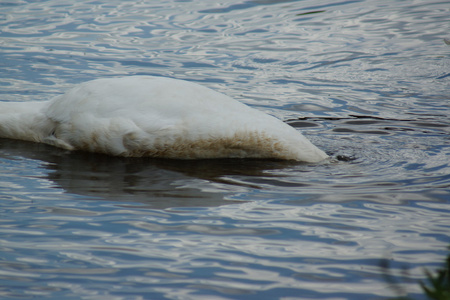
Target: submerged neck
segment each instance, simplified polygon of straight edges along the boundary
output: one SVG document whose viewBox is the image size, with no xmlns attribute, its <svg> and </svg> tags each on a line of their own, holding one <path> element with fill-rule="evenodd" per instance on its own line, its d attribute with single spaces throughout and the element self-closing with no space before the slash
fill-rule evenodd
<svg viewBox="0 0 450 300">
<path fill-rule="evenodd" d="M 46 130 L 49 126 L 50 121 L 45 116 L 43 109 L 47 102 L 37 101 L 30 101 L 26 102 L 0 102 L 0 138 L 8 138 L 24 140 L 37 142 L 41 142 Z"/>
</svg>

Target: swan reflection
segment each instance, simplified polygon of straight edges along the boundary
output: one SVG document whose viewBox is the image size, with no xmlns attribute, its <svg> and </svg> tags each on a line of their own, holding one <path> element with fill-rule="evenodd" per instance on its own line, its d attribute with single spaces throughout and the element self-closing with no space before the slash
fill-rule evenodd
<svg viewBox="0 0 450 300">
<path fill-rule="evenodd" d="M 109 200 L 125 202 L 139 202 L 153 208 L 214 206 L 229 204 L 239 200 L 230 199 L 229 195 L 248 191 L 259 187 L 252 184 L 229 179 L 232 177 L 255 177 L 264 175 L 266 170 L 282 168 L 294 164 L 293 162 L 264 160 L 234 159 L 208 160 L 181 160 L 115 157 L 85 152 L 70 152 L 46 145 L 7 139 L 0 139 L 0 157 L 6 158 L 21 157 L 42 161 L 42 166 L 46 171 L 47 179 L 55 183 L 57 188 L 62 188 L 68 193 Z"/>
</svg>

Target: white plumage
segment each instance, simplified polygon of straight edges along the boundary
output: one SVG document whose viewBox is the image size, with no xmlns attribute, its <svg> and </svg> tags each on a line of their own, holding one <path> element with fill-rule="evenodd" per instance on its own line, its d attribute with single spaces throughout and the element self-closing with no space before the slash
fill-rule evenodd
<svg viewBox="0 0 450 300">
<path fill-rule="evenodd" d="M 81 84 L 64 94 L 47 101 L 17 102 L 0 102 L 0 137 L 26 140 L 45 143 L 69 150 L 82 150 L 118 156 L 135 157 L 144 156 L 183 159 L 223 158 L 267 158 L 317 162 L 327 158 L 326 154 L 316 147 L 299 132 L 276 118 L 249 107 L 222 94 L 197 84 L 185 81 L 160 77 L 144 76 L 132 76 L 120 78 L 98 79 Z"/>
</svg>

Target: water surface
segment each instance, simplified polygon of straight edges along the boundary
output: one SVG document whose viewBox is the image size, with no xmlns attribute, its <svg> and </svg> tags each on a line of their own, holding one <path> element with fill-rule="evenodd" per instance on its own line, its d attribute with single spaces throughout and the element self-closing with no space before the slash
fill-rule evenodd
<svg viewBox="0 0 450 300">
<path fill-rule="evenodd" d="M 403 282 L 403 288 L 416 299 L 424 299 L 417 281 L 424 279 L 423 268 L 434 270 L 444 261 L 450 241 L 450 127 L 449 114 L 450 46 L 443 41 L 450 38 L 449 8 L 447 1 L 225 1 L 218 3 L 203 1 L 3 1 L 0 5 L 0 101 L 48 100 L 77 84 L 94 78 L 133 75 L 160 75 L 198 82 L 282 119 L 299 130 L 333 158 L 320 164 L 251 160 L 184 161 L 117 158 L 85 153 L 72 153 L 45 145 L 0 139 L 0 297 L 6 299 L 385 299 L 395 295 L 383 278 L 380 260 L 388 258 L 393 276 Z"/>
</svg>

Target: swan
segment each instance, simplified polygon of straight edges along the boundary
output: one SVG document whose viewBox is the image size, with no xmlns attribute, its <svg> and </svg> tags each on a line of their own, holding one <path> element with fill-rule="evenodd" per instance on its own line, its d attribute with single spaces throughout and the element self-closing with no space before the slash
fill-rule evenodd
<svg viewBox="0 0 450 300">
<path fill-rule="evenodd" d="M 126 77 L 97 79 L 80 84 L 67 92 L 48 101 L 0 102 L 0 137 L 43 143 L 69 150 L 79 150 L 102 153 L 115 156 L 134 157 L 152 157 L 178 159 L 240 158 L 260 158 L 317 162 L 324 160 L 329 156 L 316 147 L 299 132 L 279 119 L 252 108 L 227 96 L 195 83 L 187 81 L 162 77 L 148 76 L 128 76 Z"/>
</svg>

